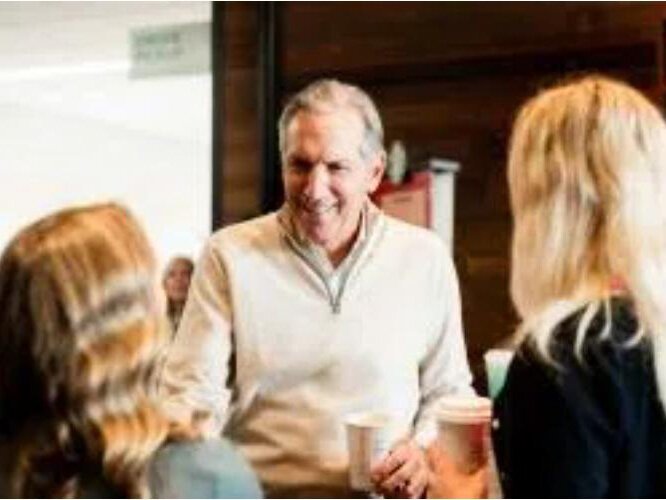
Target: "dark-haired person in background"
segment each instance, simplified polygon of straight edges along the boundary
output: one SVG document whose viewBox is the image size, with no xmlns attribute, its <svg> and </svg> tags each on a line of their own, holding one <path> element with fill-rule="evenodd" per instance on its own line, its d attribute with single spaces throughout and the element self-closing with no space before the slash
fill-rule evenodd
<svg viewBox="0 0 666 500">
<path fill-rule="evenodd" d="M 192 275 L 194 270 L 194 262 L 189 257 L 183 256 L 177 256 L 170 259 L 165 269 L 162 283 L 166 299 L 166 313 L 172 336 L 174 336 L 179 326 L 182 315 L 187 298 Z"/>
</svg>

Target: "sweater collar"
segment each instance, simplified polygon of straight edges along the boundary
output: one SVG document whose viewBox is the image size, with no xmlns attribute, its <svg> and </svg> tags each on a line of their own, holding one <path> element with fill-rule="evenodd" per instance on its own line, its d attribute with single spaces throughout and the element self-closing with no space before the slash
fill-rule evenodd
<svg viewBox="0 0 666 500">
<path fill-rule="evenodd" d="M 328 259 L 327 255 L 323 248 L 311 242 L 295 222 L 293 214 L 289 205 L 285 202 L 279 210 L 277 216 L 280 226 L 285 236 L 302 251 L 306 253 L 309 257 L 316 261 L 318 265 L 327 271 L 327 274 L 335 272 L 335 270 Z M 381 210 L 368 199 L 365 203 L 361 211 L 360 226 L 353 244 L 349 252 L 337 268 L 339 269 L 344 268 L 349 256 L 356 253 L 358 248 L 364 244 L 370 237 L 377 227 L 382 214 Z"/>
</svg>

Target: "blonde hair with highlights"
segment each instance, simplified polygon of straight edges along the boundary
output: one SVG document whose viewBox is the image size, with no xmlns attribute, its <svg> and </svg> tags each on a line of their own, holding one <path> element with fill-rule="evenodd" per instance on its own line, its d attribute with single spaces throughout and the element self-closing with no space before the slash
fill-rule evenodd
<svg viewBox="0 0 666 500">
<path fill-rule="evenodd" d="M 541 92 L 523 106 L 516 120 L 510 145 L 508 175 L 514 223 L 512 254 L 511 295 L 522 321 L 518 336 L 531 335 L 546 358 L 554 329 L 560 321 L 578 309 L 584 308 L 576 339 L 576 349 L 579 354 L 587 327 L 597 311 L 605 309 L 606 331 L 610 331 L 610 299 L 612 278 L 620 277 L 634 305 L 640 325 L 639 335 L 648 334 L 655 354 L 655 367 L 662 402 L 666 401 L 666 204 L 666 125 L 658 110 L 641 94 L 625 84 L 600 76 L 591 76 Z"/>
<path fill-rule="evenodd" d="M 6 249 L 0 261 L 0 438 L 14 444 L 16 452 L 10 475 L 10 494 L 14 496 L 43 497 L 71 497 L 80 495 L 87 476 L 101 476 L 104 482 L 123 496 L 149 497 L 145 473 L 148 460 L 168 436 L 168 423 L 158 409 L 156 376 L 166 339 L 159 322 L 161 317 L 156 301 L 156 272 L 153 252 L 140 226 L 124 208 L 113 203 L 62 211 L 36 222 L 19 233 Z"/>
</svg>

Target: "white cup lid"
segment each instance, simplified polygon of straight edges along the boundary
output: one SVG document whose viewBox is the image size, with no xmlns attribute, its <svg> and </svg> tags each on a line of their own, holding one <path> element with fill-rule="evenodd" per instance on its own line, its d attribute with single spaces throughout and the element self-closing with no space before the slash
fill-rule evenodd
<svg viewBox="0 0 666 500">
<path fill-rule="evenodd" d="M 439 422 L 456 423 L 476 423 L 490 421 L 492 414 L 492 403 L 489 398 L 474 396 L 446 396 L 441 399 L 437 414 Z"/>
<path fill-rule="evenodd" d="M 390 417 L 386 414 L 378 412 L 358 412 L 350 414 L 345 417 L 345 423 L 352 426 L 370 428 L 386 427 L 391 421 Z"/>
</svg>

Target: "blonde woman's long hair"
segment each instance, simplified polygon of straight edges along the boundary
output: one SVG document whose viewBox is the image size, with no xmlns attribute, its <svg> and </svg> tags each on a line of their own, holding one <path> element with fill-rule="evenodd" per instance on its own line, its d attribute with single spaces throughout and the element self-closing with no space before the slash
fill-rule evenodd
<svg viewBox="0 0 666 500">
<path fill-rule="evenodd" d="M 641 94 L 627 85 L 601 76 L 589 76 L 573 82 L 546 90 L 527 102 L 520 111 L 515 123 L 509 151 L 508 176 L 514 223 L 512 250 L 511 295 L 522 322 L 518 332 L 518 338 L 530 335 L 543 355 L 548 359 L 550 342 L 556 325 L 576 310 L 583 309 L 575 346 L 579 355 L 587 326 L 598 311 L 605 311 L 607 334 L 610 330 L 611 281 L 620 277 L 634 306 L 640 327 L 636 339 L 646 334 L 653 347 L 656 373 L 662 404 L 666 401 L 666 126 L 658 110 Z"/>
<path fill-rule="evenodd" d="M 159 324 L 161 316 L 156 300 L 156 272 L 153 252 L 140 226 L 124 208 L 113 203 L 62 211 L 39 221 L 20 232 L 8 246 L 0 261 L 0 439 L 14 444 L 15 457 L 10 476 L 10 495 L 26 497 L 71 497 L 79 495 L 87 474 L 100 477 L 121 496 L 149 497 L 145 471 L 148 459 L 167 437 L 168 423 L 158 409 L 156 398 L 156 374 L 166 338 Z"/>
</svg>

